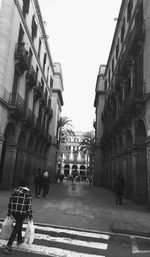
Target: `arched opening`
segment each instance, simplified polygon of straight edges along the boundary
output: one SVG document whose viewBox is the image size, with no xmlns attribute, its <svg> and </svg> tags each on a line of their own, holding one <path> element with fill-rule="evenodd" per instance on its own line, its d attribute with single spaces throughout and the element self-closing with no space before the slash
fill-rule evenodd
<svg viewBox="0 0 150 257">
<path fill-rule="evenodd" d="M 80 174 L 81 178 L 83 176 L 85 176 L 85 167 L 86 166 L 82 165 L 80 167 Z"/>
<path fill-rule="evenodd" d="M 67 177 L 68 177 L 69 173 L 70 167 L 67 163 L 65 166 L 64 164 L 64 176 Z"/>
<path fill-rule="evenodd" d="M 133 174 L 132 170 L 133 172 L 132 156 L 131 151 L 133 142 L 132 135 L 130 130 L 129 129 L 126 133 L 126 138 L 125 136 L 126 144 L 126 179 L 125 177 L 126 183 L 125 194 L 126 198 L 130 198 L 132 197 L 133 187 Z"/>
<path fill-rule="evenodd" d="M 135 200 L 140 203 L 146 203 L 147 201 L 147 169 L 146 152 L 146 148 L 145 144 L 146 136 L 146 131 L 144 122 L 141 120 L 140 119 L 137 123 L 135 133 L 135 143 L 136 143 L 134 151 L 136 156 L 136 190 L 135 188 L 136 194 L 136 198 Z"/>
<path fill-rule="evenodd" d="M 78 169 L 77 165 L 73 165 L 72 168 L 72 174 L 74 177 L 78 175 Z"/>
<path fill-rule="evenodd" d="M 13 186 L 15 186 L 19 184 L 20 179 L 24 178 L 25 176 L 26 160 L 26 152 L 25 148 L 26 142 L 26 133 L 23 129 L 23 131 L 21 131 L 18 139 L 18 147 L 16 155 L 16 163 L 14 171 L 13 182 Z"/>
<path fill-rule="evenodd" d="M 2 150 L 0 162 L 0 184 L 2 181 L 3 171 L 4 167 L 4 163 L 6 155 L 5 156 L 6 152 L 6 149 L 7 145 L 11 145 L 9 144 L 14 143 L 14 138 L 15 132 L 14 125 L 11 123 L 9 123 L 6 128 L 5 131 L 4 136 L 4 140 Z M 9 161 L 8 159 L 7 161 Z"/>
</svg>

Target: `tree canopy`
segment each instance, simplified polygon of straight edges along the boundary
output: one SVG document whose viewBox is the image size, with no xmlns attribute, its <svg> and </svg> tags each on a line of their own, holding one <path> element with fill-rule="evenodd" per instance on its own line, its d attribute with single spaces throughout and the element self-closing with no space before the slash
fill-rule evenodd
<svg viewBox="0 0 150 257">
<path fill-rule="evenodd" d="M 71 122 L 73 121 L 68 118 L 69 117 L 63 116 L 65 117 L 61 117 L 59 121 L 58 128 L 59 126 L 59 139 L 60 143 L 64 143 L 68 137 L 69 136 L 74 136 L 75 134 L 73 130 L 73 127 Z"/>
<path fill-rule="evenodd" d="M 83 138 L 81 142 L 80 143 L 80 150 L 84 153 L 88 153 L 89 155 L 93 153 L 94 152 L 95 144 L 95 135 L 94 131 L 88 131 L 90 132 L 86 132 L 83 136 Z"/>
</svg>

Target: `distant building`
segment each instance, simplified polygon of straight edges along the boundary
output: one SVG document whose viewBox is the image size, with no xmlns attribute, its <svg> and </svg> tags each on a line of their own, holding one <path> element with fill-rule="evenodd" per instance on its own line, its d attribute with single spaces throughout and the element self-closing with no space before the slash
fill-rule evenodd
<svg viewBox="0 0 150 257">
<path fill-rule="evenodd" d="M 150 0 L 123 0 L 121 5 L 114 35 L 108 59 L 104 76 L 105 84 L 105 102 L 102 97 L 101 116 L 100 120 L 98 116 L 98 111 L 99 105 L 97 101 L 95 102 L 97 121 L 96 127 L 98 136 L 97 146 L 100 152 L 99 169 L 97 166 L 96 174 L 104 181 L 99 181 L 99 185 L 102 184 L 108 188 L 112 189 L 113 181 L 119 172 L 125 177 L 126 185 L 125 196 L 138 203 L 146 203 L 150 206 L 150 118 L 150 74 L 149 70 L 150 64 L 150 21 L 149 16 L 150 4 Z M 97 99 L 98 96 L 96 91 Z"/>
<path fill-rule="evenodd" d="M 95 156 L 94 167 L 93 180 L 94 185 L 101 185 L 101 187 L 104 183 L 104 173 L 103 164 L 102 159 L 103 161 L 103 155 L 102 151 L 100 147 L 100 140 L 103 134 L 103 125 L 101 121 L 102 110 L 103 110 L 105 99 L 105 75 L 106 67 L 105 65 L 101 65 L 99 69 L 99 72 L 97 78 L 95 91 L 95 95 L 94 106 L 96 109 L 96 118 L 93 125 L 94 125 L 95 131 Z"/>
<path fill-rule="evenodd" d="M 37 0 L 1 0 L 0 3 L 0 187 L 7 188 L 17 185 L 20 179 L 24 177 L 28 178 L 31 184 L 33 181 L 35 171 L 39 168 L 48 170 L 50 174 L 51 179 L 55 177 L 56 167 L 57 139 L 57 127 L 63 101 L 62 97 L 63 85 L 61 67 L 59 63 L 53 63 L 43 22 L 39 5 Z"/>
<path fill-rule="evenodd" d="M 80 150 L 80 144 L 83 138 L 84 133 L 76 131 L 75 134 L 75 136 L 70 136 L 65 143 L 63 143 L 61 147 L 62 149 L 62 155 L 60 160 L 61 166 L 61 173 L 65 176 L 72 175 L 70 174 L 77 175 L 86 175 L 88 172 L 89 159 L 88 154 L 83 154 Z"/>
</svg>

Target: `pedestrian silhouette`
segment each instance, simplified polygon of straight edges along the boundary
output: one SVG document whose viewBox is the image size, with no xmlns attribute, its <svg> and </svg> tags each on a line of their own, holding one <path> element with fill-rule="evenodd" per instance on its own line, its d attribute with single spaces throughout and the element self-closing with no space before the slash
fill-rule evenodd
<svg viewBox="0 0 150 257">
<path fill-rule="evenodd" d="M 122 199 L 125 186 L 125 181 L 122 175 L 120 174 L 119 173 L 115 181 L 114 182 L 114 189 L 116 201 L 116 204 L 120 204 L 121 206 L 122 202 Z"/>
</svg>

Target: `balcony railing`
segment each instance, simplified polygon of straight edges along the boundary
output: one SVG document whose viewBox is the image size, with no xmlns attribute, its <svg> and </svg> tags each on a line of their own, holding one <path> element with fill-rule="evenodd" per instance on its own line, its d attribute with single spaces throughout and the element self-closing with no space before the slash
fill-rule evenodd
<svg viewBox="0 0 150 257">
<path fill-rule="evenodd" d="M 27 82 L 31 89 L 35 86 L 37 82 L 35 69 L 34 68 L 31 64 L 29 70 L 27 70 L 26 74 L 26 78 Z"/>
<path fill-rule="evenodd" d="M 126 46 L 128 51 L 129 49 L 129 53 L 133 53 L 137 51 L 138 50 L 140 45 L 142 45 L 138 43 L 140 42 L 144 42 L 143 41 L 145 37 L 145 30 L 144 21 L 135 21 L 135 23 L 132 30 L 129 34 L 127 40 L 127 44 Z"/>
<path fill-rule="evenodd" d="M 34 94 L 37 99 L 43 96 L 43 88 L 40 82 L 37 82 L 36 86 L 34 88 Z"/>
<path fill-rule="evenodd" d="M 11 95 L 9 91 L 7 89 L 0 85 L 0 100 L 1 102 L 9 104 L 10 103 L 10 99 Z"/>
<path fill-rule="evenodd" d="M 10 97 L 9 108 L 10 114 L 16 117 L 21 118 L 19 117 L 23 117 L 25 116 L 24 101 L 22 97 L 17 93 L 15 97 L 13 97 L 15 96 L 11 94 Z"/>
<path fill-rule="evenodd" d="M 109 117 L 105 120 L 104 118 L 104 134 L 110 133 L 121 124 L 125 123 L 128 118 L 129 120 L 129 116 L 139 110 L 142 106 L 144 102 L 144 83 L 142 82 L 137 82 L 139 81 L 135 82 L 133 86 L 129 91 L 121 105 L 116 115 L 110 116 L 110 119 Z"/>
<path fill-rule="evenodd" d="M 28 52 L 25 47 L 25 43 L 18 43 L 17 45 L 16 43 L 15 54 L 15 60 L 17 61 L 16 65 L 18 69 L 21 72 L 19 73 L 24 73 L 25 71 L 29 69 L 29 65 Z"/>
<path fill-rule="evenodd" d="M 33 112 L 30 108 L 26 108 L 26 115 L 27 123 L 28 121 L 31 125 L 35 125 L 35 116 Z"/>
</svg>

